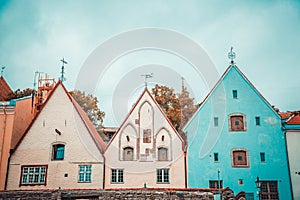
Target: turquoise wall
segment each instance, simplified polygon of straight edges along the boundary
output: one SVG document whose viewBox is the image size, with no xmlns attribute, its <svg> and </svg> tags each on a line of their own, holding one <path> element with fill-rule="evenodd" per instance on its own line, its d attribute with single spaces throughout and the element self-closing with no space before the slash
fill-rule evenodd
<svg viewBox="0 0 300 200">
<path fill-rule="evenodd" d="M 218 180 L 218 169 L 220 169 L 220 178 L 223 182 L 223 187 L 230 187 L 236 194 L 242 191 L 247 192 L 254 193 L 254 198 L 258 200 L 257 189 L 255 183 L 257 175 L 262 180 L 277 180 L 280 199 L 291 199 L 290 185 L 284 135 L 281 128 L 281 119 L 277 114 L 243 75 L 236 66 L 231 66 L 225 73 L 218 84 L 212 91 L 191 120 L 184 129 L 188 135 L 188 186 L 191 188 L 205 188 L 209 187 L 209 180 Z M 231 150 L 235 148 L 243 148 L 248 150 L 248 156 L 249 168 L 236 168 L 232 167 Z M 240 132 L 230 132 L 228 125 L 228 115 L 233 113 L 243 113 L 246 117 L 246 131 Z M 266 161 L 261 163 L 260 159 L 260 152 L 264 152 Z M 238 98 L 234 99 L 232 95 L 232 90 L 237 90 Z M 214 162 L 214 153 L 218 153 L 219 157 L 219 162 Z M 214 116 L 219 118 L 218 126 L 214 126 Z M 255 117 L 260 117 L 260 126 L 256 125 Z M 238 184 L 239 179 L 243 179 L 243 184 Z"/>
</svg>

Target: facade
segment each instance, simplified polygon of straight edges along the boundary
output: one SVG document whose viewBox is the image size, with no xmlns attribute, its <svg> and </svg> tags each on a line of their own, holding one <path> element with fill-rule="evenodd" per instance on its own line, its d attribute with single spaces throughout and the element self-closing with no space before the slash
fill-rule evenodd
<svg viewBox="0 0 300 200">
<path fill-rule="evenodd" d="M 95 188 L 96 189 L 103 188 L 103 166 L 104 160 L 102 154 L 106 146 L 84 112 L 68 93 L 60 81 L 58 82 L 50 93 L 46 101 L 39 109 L 40 110 L 31 123 L 17 144 L 10 158 L 8 169 L 7 190 L 38 189 L 57 189 L 61 187 L 63 189 Z"/>
<path fill-rule="evenodd" d="M 6 176 L 7 172 L 8 160 L 10 154 L 11 142 L 13 127 L 15 108 L 16 102 L 14 101 L 6 101 L 8 102 L 1 101 L 0 104 L 0 156 L 0 190 L 4 190 L 5 188 L 5 184 Z"/>
<path fill-rule="evenodd" d="M 284 123 L 284 127 L 286 135 L 286 139 L 288 155 L 288 159 L 289 163 L 291 180 L 293 192 L 293 196 L 295 200 L 300 198 L 300 155 L 299 157 L 300 148 L 299 144 L 300 138 L 300 111 L 296 112 L 286 113 L 282 115 L 285 121 Z"/>
<path fill-rule="evenodd" d="M 165 115 L 155 100 L 151 95 L 147 89 L 145 89 L 117 132 L 113 137 L 108 145 L 104 155 L 106 160 L 105 165 L 105 189 L 118 188 L 140 188 L 144 187 L 157 188 L 185 188 L 185 168 L 184 162 L 185 158 L 184 151 L 184 142 Z"/>
<path fill-rule="evenodd" d="M 287 157 L 285 146 L 285 141 L 280 116 L 276 113 L 272 107 L 256 89 L 234 63 L 232 63 L 206 98 L 184 129 L 188 137 L 188 187 L 193 188 L 209 188 L 228 187 L 233 190 L 239 199 L 260 199 L 282 199 L 291 199 L 291 188 L 288 170 Z M 255 183 L 259 178 L 260 188 L 257 188 Z"/>
</svg>

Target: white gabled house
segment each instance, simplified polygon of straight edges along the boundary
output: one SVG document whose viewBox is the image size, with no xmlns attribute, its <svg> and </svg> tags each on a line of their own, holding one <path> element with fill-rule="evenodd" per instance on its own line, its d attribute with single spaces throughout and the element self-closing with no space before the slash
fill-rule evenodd
<svg viewBox="0 0 300 200">
<path fill-rule="evenodd" d="M 105 160 L 105 189 L 116 188 L 139 188 L 143 187 L 158 188 L 185 188 L 185 165 L 184 142 L 183 140 L 167 118 L 158 104 L 147 89 L 145 89 L 112 139 L 108 145 L 104 154 Z"/>
<path fill-rule="evenodd" d="M 103 173 L 104 162 L 103 153 L 105 149 L 105 144 L 100 136 L 85 113 L 70 95 L 60 81 L 59 81 L 49 95 L 41 110 L 34 119 L 17 145 L 10 158 L 8 170 L 7 189 L 10 190 L 35 189 L 56 189 L 60 188 L 65 189 L 79 189 L 83 188 L 102 189 L 104 184 Z"/>
</svg>

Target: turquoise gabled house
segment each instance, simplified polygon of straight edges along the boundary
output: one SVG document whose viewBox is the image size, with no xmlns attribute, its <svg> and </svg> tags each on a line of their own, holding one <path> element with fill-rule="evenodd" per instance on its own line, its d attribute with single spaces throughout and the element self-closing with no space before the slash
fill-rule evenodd
<svg viewBox="0 0 300 200">
<path fill-rule="evenodd" d="M 238 199 L 292 199 L 291 188 L 288 167 L 284 133 L 283 134 L 281 118 L 273 108 L 232 61 L 230 65 L 189 122 L 184 128 L 188 138 L 188 187 L 193 188 L 224 188 L 228 187 L 233 190 Z"/>
</svg>

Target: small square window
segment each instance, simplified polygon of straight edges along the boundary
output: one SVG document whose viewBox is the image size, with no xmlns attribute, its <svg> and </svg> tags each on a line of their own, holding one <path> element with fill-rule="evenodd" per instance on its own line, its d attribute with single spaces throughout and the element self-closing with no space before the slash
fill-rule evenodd
<svg viewBox="0 0 300 200">
<path fill-rule="evenodd" d="M 214 126 L 217 127 L 218 125 L 219 118 L 218 117 L 214 117 Z"/>
<path fill-rule="evenodd" d="M 111 183 L 124 183 L 124 170 L 122 169 L 111 169 Z"/>
<path fill-rule="evenodd" d="M 238 182 L 239 185 L 243 185 L 243 179 L 239 179 Z"/>
<path fill-rule="evenodd" d="M 232 94 L 234 99 L 237 99 L 237 90 L 232 90 Z"/>
<path fill-rule="evenodd" d="M 261 162 L 265 162 L 265 153 L 264 152 L 260 152 L 260 158 Z"/>
<path fill-rule="evenodd" d="M 78 182 L 91 182 L 91 180 L 92 166 L 90 165 L 80 165 L 79 168 Z"/>
<path fill-rule="evenodd" d="M 157 183 L 169 183 L 169 169 L 167 168 L 165 169 L 157 169 Z"/>
<path fill-rule="evenodd" d="M 232 150 L 233 167 L 249 167 L 249 165 L 247 155 L 247 151 L 243 150 L 234 150 L 233 152 Z"/>
<path fill-rule="evenodd" d="M 214 161 L 217 162 L 219 161 L 218 153 L 214 153 Z"/>
<path fill-rule="evenodd" d="M 259 126 L 260 124 L 260 117 L 255 117 L 256 125 Z"/>
</svg>

